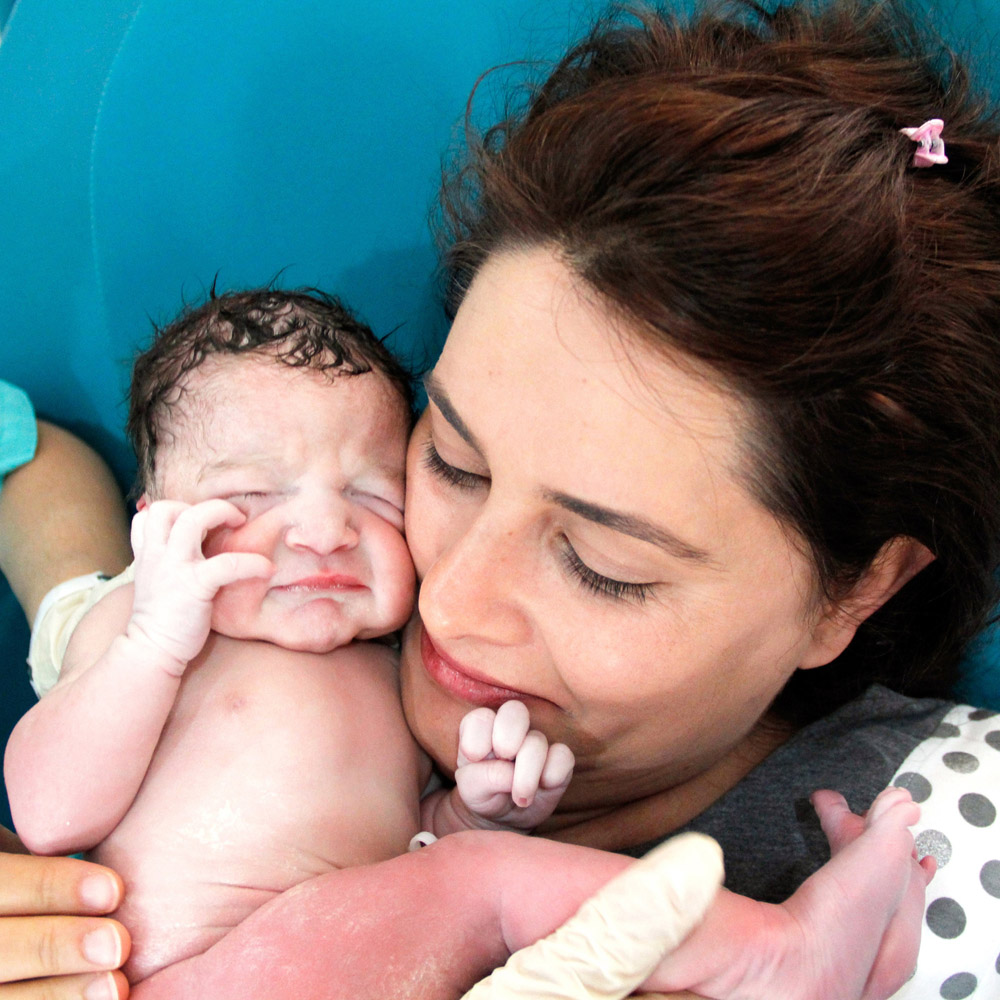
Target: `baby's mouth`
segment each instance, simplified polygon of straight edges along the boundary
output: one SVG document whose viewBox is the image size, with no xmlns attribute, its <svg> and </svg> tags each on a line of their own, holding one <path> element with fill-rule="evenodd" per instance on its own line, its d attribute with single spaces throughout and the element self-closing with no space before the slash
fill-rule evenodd
<svg viewBox="0 0 1000 1000">
<path fill-rule="evenodd" d="M 364 583 L 357 578 L 348 574 L 330 574 L 322 573 L 300 578 L 290 582 L 271 588 L 280 591 L 310 593 L 355 591 L 368 589 Z"/>
</svg>

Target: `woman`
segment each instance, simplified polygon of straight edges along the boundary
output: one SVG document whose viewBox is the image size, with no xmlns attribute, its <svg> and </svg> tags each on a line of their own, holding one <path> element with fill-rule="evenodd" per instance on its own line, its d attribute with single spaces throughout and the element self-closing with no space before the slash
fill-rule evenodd
<svg viewBox="0 0 1000 1000">
<path fill-rule="evenodd" d="M 898 774 L 916 789 L 941 723 L 971 732 L 984 721 L 943 701 L 964 643 L 983 625 L 998 596 L 994 577 L 1000 544 L 1000 311 L 996 124 L 969 92 L 961 66 L 928 49 L 895 9 L 843 2 L 815 15 L 800 8 L 678 27 L 652 15 L 639 30 L 612 18 L 560 62 L 526 112 L 498 126 L 473 151 L 447 197 L 449 300 L 456 322 L 427 386 L 430 403 L 413 436 L 408 467 L 407 534 L 421 582 L 419 613 L 404 635 L 402 689 L 410 728 L 443 768 L 451 758 L 458 719 L 470 705 L 516 696 L 528 701 L 535 724 L 578 756 L 577 778 L 544 834 L 564 840 L 637 853 L 683 826 L 704 830 L 721 840 L 731 889 L 763 899 L 783 898 L 823 862 L 820 830 L 800 807 L 821 784 L 842 790 L 857 811 Z M 945 937 L 932 911 L 911 995 L 967 995 L 971 977 L 982 980 L 997 956 L 980 954 L 986 973 L 926 957 Z M 15 884 L 48 878 L 59 898 L 37 912 L 71 912 L 74 877 L 55 862 L 36 862 Z M 899 130 L 943 118 L 946 153 L 927 143 L 928 158 Z M 966 823 L 988 832 L 988 802 Z M 33 964 L 34 974 L 59 971 L 56 960 Z"/>
</svg>

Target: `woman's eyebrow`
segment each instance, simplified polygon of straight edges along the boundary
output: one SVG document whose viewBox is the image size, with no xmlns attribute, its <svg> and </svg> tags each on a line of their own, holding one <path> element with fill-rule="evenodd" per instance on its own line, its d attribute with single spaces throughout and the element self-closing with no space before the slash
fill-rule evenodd
<svg viewBox="0 0 1000 1000">
<path fill-rule="evenodd" d="M 435 405 L 445 419 L 464 440 L 481 455 L 484 451 L 476 438 L 456 411 L 443 387 L 435 377 L 432 371 L 423 376 L 423 386 L 428 397 Z"/>
<path fill-rule="evenodd" d="M 546 490 L 544 496 L 546 500 L 586 519 L 662 548 L 674 557 L 703 564 L 711 564 L 713 560 L 708 552 L 684 541 L 668 530 L 636 515 L 611 509 L 558 491 Z M 464 440 L 479 453 L 483 455 L 483 450 L 474 435 L 455 410 L 445 389 L 430 371 L 423 377 L 423 384 L 428 397 L 435 405 L 447 421 Z"/>
<path fill-rule="evenodd" d="M 668 530 L 636 515 L 618 511 L 559 492 L 546 490 L 544 495 L 547 500 L 586 519 L 643 541 L 657 545 L 676 558 L 710 565 L 713 561 L 708 552 L 684 541 Z"/>
</svg>

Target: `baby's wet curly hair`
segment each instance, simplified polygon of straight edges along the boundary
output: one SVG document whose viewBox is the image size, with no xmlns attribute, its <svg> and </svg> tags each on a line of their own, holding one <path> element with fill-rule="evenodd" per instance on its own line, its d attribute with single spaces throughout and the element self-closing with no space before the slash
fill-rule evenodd
<svg viewBox="0 0 1000 1000">
<path fill-rule="evenodd" d="M 412 377 L 382 342 L 336 297 L 315 289 L 282 290 L 269 287 L 216 294 L 214 284 L 207 301 L 200 305 L 188 307 L 168 325 L 155 331 L 151 345 L 135 359 L 129 396 L 129 413 L 126 429 L 138 460 L 137 493 L 150 488 L 154 481 L 158 445 L 162 443 L 172 409 L 182 397 L 187 376 L 213 355 L 265 354 L 290 367 L 317 370 L 333 378 L 377 372 L 397 390 L 412 420 L 414 403 Z"/>
</svg>

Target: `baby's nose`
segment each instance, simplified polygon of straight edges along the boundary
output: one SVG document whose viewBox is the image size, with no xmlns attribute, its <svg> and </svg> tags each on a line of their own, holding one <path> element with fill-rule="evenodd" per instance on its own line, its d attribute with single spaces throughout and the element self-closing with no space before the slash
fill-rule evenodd
<svg viewBox="0 0 1000 1000">
<path fill-rule="evenodd" d="M 324 555 L 343 549 L 352 549 L 358 544 L 359 536 L 352 520 L 352 507 L 341 496 L 308 500 L 296 505 L 293 518 L 286 531 L 285 541 L 289 548 L 309 550 Z"/>
</svg>

